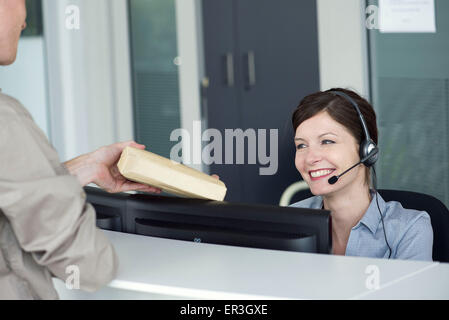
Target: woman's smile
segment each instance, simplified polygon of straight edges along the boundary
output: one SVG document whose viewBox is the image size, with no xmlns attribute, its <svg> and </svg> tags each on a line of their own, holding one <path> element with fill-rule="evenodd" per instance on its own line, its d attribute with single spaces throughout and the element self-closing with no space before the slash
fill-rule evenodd
<svg viewBox="0 0 449 320">
<path fill-rule="evenodd" d="M 310 177 L 312 181 L 316 181 L 320 179 L 324 178 L 328 176 L 333 172 L 335 171 L 335 169 L 329 168 L 323 168 L 325 169 L 320 169 L 312 170 L 308 172 Z"/>
</svg>

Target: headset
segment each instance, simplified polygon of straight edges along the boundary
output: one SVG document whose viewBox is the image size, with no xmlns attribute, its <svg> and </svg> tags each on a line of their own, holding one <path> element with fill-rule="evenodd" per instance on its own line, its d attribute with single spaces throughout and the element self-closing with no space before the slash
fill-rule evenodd
<svg viewBox="0 0 449 320">
<path fill-rule="evenodd" d="M 383 218 L 378 201 L 377 193 L 377 177 L 374 165 L 378 159 L 379 149 L 371 138 L 367 127 L 366 122 L 361 112 L 357 103 L 347 94 L 341 91 L 331 90 L 332 91 L 327 91 L 335 96 L 341 97 L 351 103 L 357 113 L 364 133 L 364 137 L 360 143 L 359 153 L 361 161 L 356 164 L 339 175 L 331 177 L 328 181 L 329 184 L 333 184 L 337 182 L 340 177 L 355 167 L 362 163 L 367 167 L 373 169 L 374 175 L 374 179 L 373 183 L 376 194 L 376 201 L 379 213 L 381 218 L 385 240 L 389 250 L 389 254 L 388 258 L 390 258 L 392 251 L 387 239 L 384 224 Z"/>
<path fill-rule="evenodd" d="M 332 94 L 342 97 L 351 103 L 355 109 L 357 113 L 361 123 L 362 129 L 364 133 L 364 139 L 361 141 L 359 150 L 360 160 L 366 160 L 362 162 L 367 168 L 371 167 L 375 164 L 378 159 L 378 147 L 371 138 L 364 118 L 357 104 L 350 96 L 343 92 L 339 91 L 328 91 Z"/>
</svg>

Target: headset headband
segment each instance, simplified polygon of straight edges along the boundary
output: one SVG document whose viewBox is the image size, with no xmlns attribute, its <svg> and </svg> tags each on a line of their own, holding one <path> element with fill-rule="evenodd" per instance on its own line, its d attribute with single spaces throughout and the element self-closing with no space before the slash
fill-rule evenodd
<svg viewBox="0 0 449 320">
<path fill-rule="evenodd" d="M 332 94 L 340 96 L 344 98 L 350 102 L 353 106 L 358 114 L 365 136 L 366 140 L 370 141 L 371 140 L 368 129 L 367 128 L 366 123 L 362 114 L 357 104 L 350 96 L 343 92 L 339 91 L 328 91 Z"/>
<path fill-rule="evenodd" d="M 340 96 L 350 102 L 353 106 L 357 112 L 360 120 L 361 125 L 365 135 L 365 139 L 360 142 L 360 157 L 365 165 L 368 167 L 370 167 L 374 165 L 378 158 L 378 148 L 375 143 L 371 139 L 366 124 L 365 120 L 357 104 L 350 96 L 343 92 L 339 91 L 329 91 L 331 94 Z"/>
</svg>

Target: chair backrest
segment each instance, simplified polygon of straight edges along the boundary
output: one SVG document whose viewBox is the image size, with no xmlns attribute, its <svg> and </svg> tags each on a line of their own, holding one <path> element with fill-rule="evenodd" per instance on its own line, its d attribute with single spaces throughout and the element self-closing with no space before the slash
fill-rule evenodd
<svg viewBox="0 0 449 320">
<path fill-rule="evenodd" d="M 408 191 L 404 191 L 381 189 L 380 188 L 379 193 L 385 201 L 397 201 L 401 203 L 404 208 L 425 211 L 429 214 L 434 234 L 433 249 L 433 261 L 449 262 L 449 210 L 441 201 L 434 197 L 426 194 Z"/>
<path fill-rule="evenodd" d="M 287 206 L 291 204 L 292 202 L 293 197 L 299 192 L 305 191 L 309 190 L 309 194 L 310 192 L 309 187 L 307 183 L 303 180 L 295 182 L 285 189 L 285 190 L 282 194 L 279 202 L 279 206 Z"/>
</svg>

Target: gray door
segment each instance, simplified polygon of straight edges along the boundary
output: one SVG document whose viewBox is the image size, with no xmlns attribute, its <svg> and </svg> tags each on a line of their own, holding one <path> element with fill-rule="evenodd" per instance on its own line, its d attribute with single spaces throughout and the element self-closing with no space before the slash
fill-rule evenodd
<svg viewBox="0 0 449 320">
<path fill-rule="evenodd" d="M 301 98 L 308 94 L 319 90 L 318 48 L 316 12 L 316 1 L 281 0 L 283 1 L 260 0 L 210 1 L 204 0 L 203 5 L 205 51 L 206 55 L 206 72 L 211 84 L 207 91 L 208 127 L 222 130 L 229 128 L 253 129 L 257 132 L 265 129 L 268 141 L 270 129 L 278 129 L 278 151 L 276 155 L 278 164 L 277 172 L 272 175 L 261 175 L 259 171 L 261 164 L 248 164 L 248 154 L 245 155 L 245 164 L 221 165 L 211 164 L 211 172 L 219 174 L 228 187 L 228 194 L 226 200 L 253 203 L 277 204 L 282 193 L 288 185 L 299 180 L 300 176 L 294 165 L 295 151 L 291 126 L 291 115 Z M 234 81 L 229 81 L 229 52 L 232 55 Z M 270 147 L 267 142 L 266 150 L 269 154 Z"/>
</svg>

